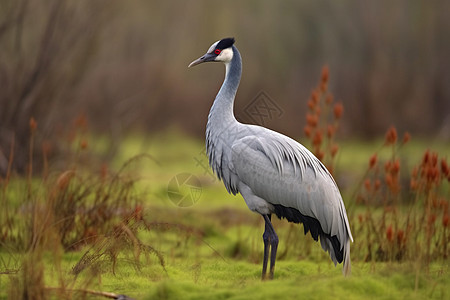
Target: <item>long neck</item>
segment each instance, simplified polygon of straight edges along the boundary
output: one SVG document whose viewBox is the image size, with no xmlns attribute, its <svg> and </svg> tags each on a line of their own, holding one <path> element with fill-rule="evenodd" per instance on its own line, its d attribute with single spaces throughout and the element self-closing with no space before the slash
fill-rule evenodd
<svg viewBox="0 0 450 300">
<path fill-rule="evenodd" d="M 211 108 L 208 118 L 208 126 L 215 122 L 214 127 L 226 127 L 232 122 L 237 122 L 234 116 L 233 111 L 234 101 L 241 77 L 242 67 L 240 54 L 236 47 L 232 45 L 233 53 L 233 57 L 231 61 L 226 64 L 226 70 L 225 79 L 219 91 Z"/>
</svg>

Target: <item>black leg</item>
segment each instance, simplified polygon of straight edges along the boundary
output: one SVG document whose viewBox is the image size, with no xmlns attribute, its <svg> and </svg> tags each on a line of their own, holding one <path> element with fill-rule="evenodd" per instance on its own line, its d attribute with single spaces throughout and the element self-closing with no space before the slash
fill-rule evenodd
<svg viewBox="0 0 450 300">
<path fill-rule="evenodd" d="M 262 280 L 266 280 L 267 266 L 269 256 L 270 240 L 270 229 L 268 228 L 267 221 L 265 221 L 265 230 L 263 234 L 264 250 L 263 264 L 262 275 Z M 270 214 L 269 216 L 269 221 L 270 219 Z"/>
<path fill-rule="evenodd" d="M 273 234 L 270 239 L 271 248 L 270 267 L 269 275 L 269 279 L 273 279 L 274 275 L 275 264 L 277 251 L 278 244 L 279 240 L 277 235 L 274 230 L 272 226 L 272 224 L 269 224 L 271 225 Z"/>
<path fill-rule="evenodd" d="M 271 247 L 270 260 L 270 264 L 269 279 L 273 279 L 278 243 L 278 238 L 273 227 L 271 223 L 271 215 L 263 215 L 265 222 L 265 231 L 263 235 L 265 249 L 264 250 L 264 255 L 263 268 L 262 279 L 266 279 L 266 275 L 269 245 Z"/>
</svg>

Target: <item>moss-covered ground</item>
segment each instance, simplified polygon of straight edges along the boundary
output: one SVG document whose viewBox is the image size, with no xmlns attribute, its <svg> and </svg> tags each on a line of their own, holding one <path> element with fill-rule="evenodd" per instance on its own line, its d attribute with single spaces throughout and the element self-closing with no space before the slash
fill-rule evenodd
<svg viewBox="0 0 450 300">
<path fill-rule="evenodd" d="M 46 287 L 60 287 L 65 282 L 70 289 L 85 288 L 122 294 L 138 299 L 450 299 L 450 288 L 449 260 L 440 258 L 426 263 L 419 257 L 415 260 L 382 262 L 373 260 L 365 261 L 364 250 L 358 245 L 366 237 L 354 235 L 355 241 L 352 245 L 352 273 L 350 277 L 343 277 L 340 264 L 336 268 L 318 244 L 308 235 L 304 236 L 302 226 L 290 224 L 283 220 L 273 220 L 280 240 L 274 281 L 261 281 L 261 268 L 263 248 L 262 235 L 264 227 L 262 218 L 247 209 L 241 196 L 229 195 L 221 183 L 210 174 L 202 142 L 175 133 L 165 133 L 144 140 L 140 137 L 131 137 L 124 141 L 116 163 L 110 168 L 117 168 L 129 158 L 142 153 L 148 153 L 152 159 L 140 159 L 128 166 L 126 171 L 139 174 L 139 179 L 135 188 L 143 208 L 143 217 L 147 225 L 146 230 L 138 230 L 138 238 L 144 243 L 151 246 L 155 251 L 136 256 L 133 248 L 122 250 L 114 263 L 106 259 L 96 266 L 75 276 L 70 273 L 72 269 L 91 245 L 87 245 L 74 251 L 65 251 L 55 258 L 55 252 L 45 250 L 43 255 L 45 283 Z M 362 208 L 350 202 L 357 183 L 367 168 L 367 160 L 376 147 L 376 143 L 349 141 L 341 144 L 337 165 L 336 177 L 344 195 L 344 199 L 351 212 Z M 0 300 L 12 295 L 15 282 L 8 270 L 23 272 L 18 262 L 20 254 L 16 254 L 6 245 L 2 245 L 1 258 L 0 291 Z M 174 189 L 173 181 L 180 174 L 192 174 L 198 181 L 189 181 L 187 187 L 180 184 L 178 192 L 189 200 L 183 207 L 174 203 L 169 192 Z M 410 155 L 419 157 L 425 148 L 431 147 L 445 154 L 448 144 L 428 142 L 413 142 L 409 147 Z M 58 293 L 49 289 L 48 294 L 59 299 Z M 74 292 L 70 297 L 83 298 Z M 94 300 L 98 296 L 88 296 Z"/>
</svg>

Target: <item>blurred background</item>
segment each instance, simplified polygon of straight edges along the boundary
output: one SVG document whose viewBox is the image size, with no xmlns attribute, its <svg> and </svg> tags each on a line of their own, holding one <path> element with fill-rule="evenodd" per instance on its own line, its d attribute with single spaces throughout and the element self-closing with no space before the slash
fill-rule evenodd
<svg viewBox="0 0 450 300">
<path fill-rule="evenodd" d="M 235 110 L 237 117 L 245 115 L 242 111 L 263 91 L 282 111 L 281 117 L 274 118 L 266 126 L 294 137 L 302 136 L 307 101 L 320 76 L 322 66 L 328 65 L 330 72 L 330 90 L 344 105 L 345 111 L 340 134 L 346 137 L 371 138 L 382 135 L 391 124 L 414 135 L 450 139 L 450 40 L 449 1 L 391 0 L 368 1 L 354 0 L 330 1 L 226 1 L 76 0 L 0 0 L 0 171 L 7 170 L 9 151 L 14 144 L 15 168 L 24 170 L 27 160 L 30 118 L 35 118 L 39 128 L 39 139 L 56 149 L 63 134 L 81 118 L 87 120 L 93 133 L 111 137 L 112 143 L 119 143 L 122 137 L 131 132 L 149 134 L 172 128 L 203 138 L 209 108 L 223 80 L 225 67 L 213 64 L 188 69 L 187 65 L 205 52 L 212 43 L 224 37 L 234 36 L 243 58 L 243 73 Z"/>
</svg>

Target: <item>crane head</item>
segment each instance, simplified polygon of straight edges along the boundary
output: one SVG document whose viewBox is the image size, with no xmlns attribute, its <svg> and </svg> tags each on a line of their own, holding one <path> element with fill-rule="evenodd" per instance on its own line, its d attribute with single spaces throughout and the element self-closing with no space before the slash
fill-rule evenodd
<svg viewBox="0 0 450 300">
<path fill-rule="evenodd" d="M 235 41 L 235 38 L 225 38 L 212 44 L 208 50 L 206 54 L 190 63 L 188 67 L 190 67 L 206 62 L 220 62 L 227 63 L 231 61 L 233 57 L 233 52 L 232 47 Z"/>
</svg>

